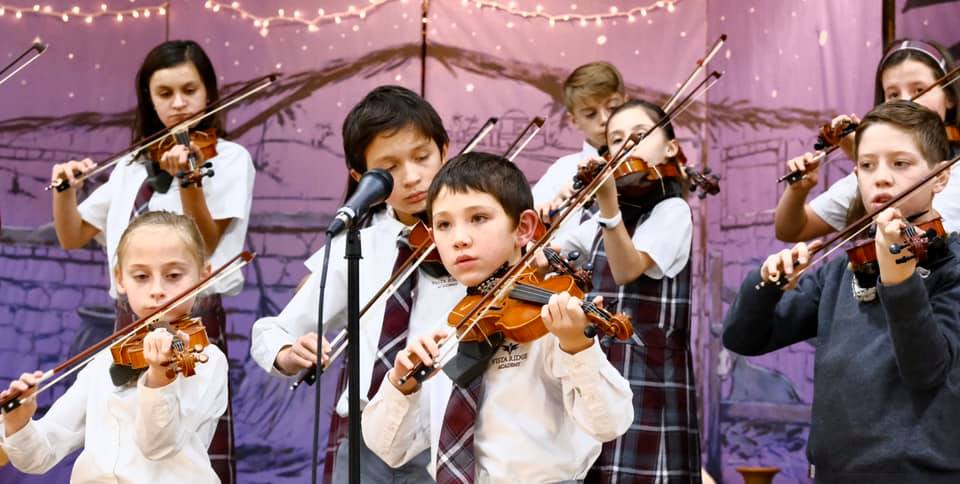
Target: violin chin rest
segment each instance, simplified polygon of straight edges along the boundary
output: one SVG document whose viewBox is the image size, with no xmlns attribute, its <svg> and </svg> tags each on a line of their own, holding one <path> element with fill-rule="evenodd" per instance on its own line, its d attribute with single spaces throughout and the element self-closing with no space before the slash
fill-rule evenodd
<svg viewBox="0 0 960 484">
<path fill-rule="evenodd" d="M 442 368 L 455 384 L 462 388 L 468 388 L 471 382 L 485 372 L 491 359 L 499 349 L 504 340 L 503 334 L 498 332 L 489 336 L 489 341 L 480 341 L 460 342 L 457 349 L 458 353 Z"/>
<path fill-rule="evenodd" d="M 139 371 L 134 369 L 131 367 L 112 364 L 109 370 L 111 379 L 114 385 L 119 387 L 127 384 L 139 375 Z"/>
</svg>

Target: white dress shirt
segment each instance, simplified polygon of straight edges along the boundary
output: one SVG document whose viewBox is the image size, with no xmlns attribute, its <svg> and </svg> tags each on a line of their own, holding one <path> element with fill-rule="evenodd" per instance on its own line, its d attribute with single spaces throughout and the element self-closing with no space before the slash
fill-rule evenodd
<svg viewBox="0 0 960 484">
<path fill-rule="evenodd" d="M 530 343 L 520 344 L 507 340 L 496 353 L 483 377 L 483 395 L 475 428 L 474 446 L 477 465 L 476 483 L 534 483 L 582 479 L 601 452 L 602 442 L 612 440 L 626 431 L 633 420 L 633 395 L 628 383 L 607 360 L 598 343 L 574 355 L 562 351 L 555 336 L 549 334 Z M 440 371 L 418 391 L 410 395 L 401 394 L 389 381 L 384 381 L 379 391 L 363 412 L 362 428 L 365 441 L 369 448 L 391 466 L 400 466 L 429 447 L 432 453 L 430 472 L 435 475 L 437 450 L 445 411 L 452 387 L 450 378 Z M 430 393 L 428 406 L 423 405 L 422 393 Z"/>
<path fill-rule="evenodd" d="M 553 201 L 560 192 L 571 185 L 580 163 L 590 158 L 598 156 L 598 150 L 584 140 L 581 152 L 564 156 L 554 162 L 532 188 L 535 207 Z M 582 217 L 583 209 L 578 209 L 572 213 L 568 221 L 558 229 L 558 233 L 562 233 L 578 226 Z"/>
<path fill-rule="evenodd" d="M 196 374 L 188 378 L 180 376 L 162 388 L 149 388 L 144 385 L 145 374 L 133 385 L 114 387 L 109 374 L 112 358 L 109 350 L 102 351 L 87 367 L 79 371 L 76 381 L 51 407 L 44 417 L 30 422 L 8 438 L 5 429 L 0 436 L 0 443 L 15 468 L 30 474 L 45 473 L 74 450 L 84 447 L 73 465 L 71 483 L 219 483 L 218 478 L 211 466 L 207 452 L 219 419 L 227 407 L 228 364 L 225 356 L 214 344 L 203 349 L 209 360 L 197 365 Z"/>
<path fill-rule="evenodd" d="M 214 220 L 233 219 L 222 235 L 209 260 L 214 269 L 219 267 L 243 251 L 252 201 L 255 169 L 248 151 L 238 144 L 218 138 L 216 148 L 218 155 L 209 160 L 213 165 L 215 176 L 204 179 L 202 188 L 207 207 Z M 112 276 L 116 260 L 115 255 L 121 236 L 128 225 L 137 195 L 148 174 L 143 163 L 130 163 L 128 157 L 119 161 L 110 175 L 108 182 L 98 188 L 77 207 L 82 219 L 100 231 L 96 239 L 106 248 L 111 297 L 116 298 L 115 284 Z M 176 177 L 166 193 L 154 193 L 147 206 L 150 211 L 167 211 L 183 214 L 179 184 Z M 213 293 L 235 295 L 242 290 L 244 279 L 240 270 L 214 285 Z"/>
<path fill-rule="evenodd" d="M 260 318 L 254 324 L 252 330 L 251 355 L 262 368 L 276 376 L 285 376 L 273 365 L 278 353 L 284 348 L 293 344 L 298 337 L 316 330 L 320 290 L 320 277 L 323 252 L 323 247 L 304 263 L 312 271 L 307 281 L 278 316 Z M 374 215 L 371 225 L 361 231 L 362 258 L 360 262 L 360 308 L 364 306 L 391 276 L 398 250 L 397 237 L 406 226 L 394 217 L 390 208 Z M 418 277 L 410 315 L 408 338 L 417 337 L 446 325 L 448 314 L 465 294 L 465 289 L 451 277 L 434 278 L 419 270 L 412 277 Z M 334 237 L 330 247 L 330 259 L 324 301 L 323 329 L 329 340 L 347 326 L 347 266 L 344 258 L 345 236 Z M 366 404 L 375 356 L 378 350 L 387 298 L 382 297 L 361 319 L 360 382 L 361 406 Z M 339 398 L 336 410 L 342 416 L 348 416 L 347 390 Z"/>
<path fill-rule="evenodd" d="M 833 184 L 827 190 L 816 197 L 809 204 L 812 210 L 829 225 L 838 231 L 847 226 L 847 213 L 854 200 L 859 196 L 857 179 L 856 174 L 852 172 Z M 944 190 L 933 197 L 933 207 L 942 217 L 945 230 L 949 233 L 960 231 L 960 165 L 954 165 L 950 170 L 950 178 Z"/>
<path fill-rule="evenodd" d="M 674 277 L 682 271 L 689 261 L 693 235 L 692 213 L 686 201 L 678 197 L 671 197 L 660 202 L 652 209 L 649 215 L 635 230 L 632 236 L 632 241 L 636 250 L 646 253 L 655 263 L 643 273 L 653 279 L 661 279 L 665 276 Z M 595 240 L 599 232 L 599 226 L 595 216 L 574 229 L 555 238 L 555 243 L 560 245 L 564 254 L 575 249 L 582 254 L 580 262 L 586 262 L 592 253 Z"/>
</svg>

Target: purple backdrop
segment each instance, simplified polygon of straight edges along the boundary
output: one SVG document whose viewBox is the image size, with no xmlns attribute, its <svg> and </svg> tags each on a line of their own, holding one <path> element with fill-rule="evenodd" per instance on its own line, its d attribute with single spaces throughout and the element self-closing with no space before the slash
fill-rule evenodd
<svg viewBox="0 0 960 484">
<path fill-rule="evenodd" d="M 72 158 L 106 156 L 128 145 L 135 71 L 147 50 L 166 38 L 193 38 L 206 47 L 227 90 L 275 69 L 287 74 L 265 94 L 226 114 L 228 131 L 253 154 L 258 171 L 248 245 L 261 255 L 248 270 L 245 292 L 226 301 L 240 482 L 302 482 L 308 476 L 313 392 L 290 393 L 283 382 L 268 377 L 248 357 L 250 324 L 260 315 L 278 313 L 306 271 L 301 262 L 323 243 L 322 229 L 340 200 L 345 175 L 339 127 L 347 110 L 374 86 L 393 82 L 419 91 L 423 75 L 426 96 L 445 119 L 456 151 L 490 115 L 502 120 L 479 149 L 502 152 L 533 115 L 548 118 L 543 131 L 516 161 L 534 182 L 555 158 L 579 149 L 582 138 L 563 116 L 559 85 L 573 67 L 596 59 L 610 60 L 621 68 L 632 95 L 663 102 L 717 36 L 726 32 L 730 40 L 712 65 L 726 73 L 722 82 L 677 122 L 685 152 L 694 164 L 708 164 L 724 176 L 722 194 L 704 203 L 692 199 L 698 232 L 695 242 L 695 342 L 702 417 L 704 464 L 718 479 L 740 483 L 733 467 L 746 464 L 776 465 L 784 469 L 775 482 L 805 482 L 804 450 L 812 389 L 812 344 L 804 343 L 765 357 L 745 359 L 723 351 L 717 338 L 722 314 L 744 273 L 781 244 L 773 239 L 772 214 L 780 188 L 774 182 L 787 158 L 810 149 L 817 126 L 836 113 L 865 112 L 871 106 L 873 70 L 881 52 L 880 2 L 677 1 L 675 11 L 653 8 L 646 15 L 580 24 L 549 21 L 451 0 L 430 3 L 426 27 L 426 63 L 421 63 L 421 2 L 391 0 L 364 15 L 321 24 L 317 30 L 273 20 L 265 37 L 241 11 L 205 8 L 202 1 L 173 0 L 165 17 L 70 19 L 25 13 L 17 20 L 9 4 L 0 18 L 0 64 L 20 53 L 37 34 L 51 44 L 48 53 L 0 89 L 0 217 L 0 381 L 63 360 L 78 336 L 96 325 L 89 307 L 110 304 L 102 252 L 96 247 L 68 252 L 59 249 L 50 227 L 50 195 L 42 190 L 53 163 Z M 903 32 L 956 44 L 945 12 L 956 13 L 958 3 L 898 1 Z M 551 13 L 606 14 L 646 5 L 642 2 L 546 1 L 518 0 L 518 9 Z M 300 10 L 307 19 L 317 12 L 351 11 L 349 1 L 291 1 L 241 6 L 259 17 Z M 8 467 L 0 469 L 0 483 L 66 481 L 72 458 L 44 477 L 27 477 Z M 99 10 L 100 1 L 52 1 L 52 9 Z M 849 170 L 849 162 L 837 161 L 824 178 L 832 182 Z M 114 0 L 110 8 L 149 8 L 159 3 Z M 62 390 L 40 399 L 47 406 Z"/>
</svg>

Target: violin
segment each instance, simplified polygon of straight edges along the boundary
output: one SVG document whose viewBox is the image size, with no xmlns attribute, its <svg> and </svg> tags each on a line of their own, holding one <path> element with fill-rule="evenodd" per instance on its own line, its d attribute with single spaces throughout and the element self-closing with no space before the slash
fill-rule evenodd
<svg viewBox="0 0 960 484">
<path fill-rule="evenodd" d="M 190 300 L 231 274 L 237 272 L 253 259 L 255 254 L 243 251 L 194 286 L 185 290 L 150 314 L 119 330 L 51 369 L 45 371 L 38 383 L 44 383 L 34 393 L 26 398 L 34 398 L 71 374 L 79 370 L 94 360 L 100 351 L 110 345 L 115 364 L 131 368 L 137 365 L 147 366 L 142 354 L 142 340 L 146 333 L 143 329 L 151 326 L 155 327 L 162 318 L 173 309 Z M 190 352 L 196 353 L 196 346 L 206 340 L 206 333 L 199 321 L 185 320 L 176 325 L 190 336 L 186 344 L 194 345 L 189 351 L 185 345 L 178 351 L 185 355 Z M 23 396 L 21 392 L 13 392 L 0 399 L 0 410 L 8 413 L 21 405 Z M 205 361 L 205 355 L 193 355 L 182 359 L 191 361 L 179 362 L 172 370 L 182 372 L 192 372 L 192 363 Z M 137 337 L 141 340 L 138 353 L 136 344 L 125 344 Z"/>
<path fill-rule="evenodd" d="M 822 126 L 815 147 L 819 152 L 809 163 L 819 162 L 821 160 L 825 160 L 827 156 L 838 148 L 840 139 L 856 131 L 858 124 L 846 121 L 835 126 L 830 126 L 829 122 Z M 960 78 L 960 67 L 956 67 L 908 100 L 915 101 L 926 93 L 939 86 L 945 88 Z M 778 182 L 786 181 L 790 184 L 796 183 L 806 175 L 805 171 L 797 170 L 779 177 Z M 952 142 L 960 141 L 960 131 L 954 126 L 947 126 L 947 132 L 948 140 Z M 822 162 L 825 164 L 830 160 Z"/>
<path fill-rule="evenodd" d="M 883 211 L 898 204 L 921 187 L 952 167 L 960 161 L 960 155 L 942 163 L 928 174 L 871 212 L 864 215 L 854 222 L 832 236 L 817 248 L 810 251 L 810 256 L 823 252 L 821 256 L 811 261 L 808 265 L 788 276 L 783 273 L 773 283 L 779 287 L 784 287 L 798 278 L 809 268 L 824 260 L 837 248 L 853 239 L 873 224 L 874 218 Z M 914 256 L 921 252 L 925 257 L 926 249 L 918 244 L 925 238 L 930 242 L 934 240 L 926 236 L 930 229 L 943 231 L 942 225 L 938 230 L 935 225 L 930 227 L 925 227 L 927 231 L 922 234 L 918 232 L 914 234 L 905 233 L 906 238 L 915 240 L 904 244 L 894 244 L 891 248 L 897 255 L 903 248 L 916 249 Z M 862 253 L 855 253 L 854 256 L 860 260 L 868 260 L 869 248 L 864 247 Z M 768 281 L 762 281 L 755 286 L 757 290 L 766 285 Z M 904 261 L 908 260 L 912 257 L 908 257 Z M 912 244 L 917 244 L 915 248 Z"/>
<path fill-rule="evenodd" d="M 241 101 L 266 88 L 279 78 L 279 74 L 273 73 L 252 81 L 235 93 L 221 99 L 209 105 L 202 111 L 175 126 L 164 129 L 131 145 L 122 151 L 97 164 L 96 168 L 86 173 L 77 173 L 76 182 L 83 181 L 97 176 L 132 154 L 137 158 L 138 154 L 150 149 L 154 145 L 159 143 L 173 133 L 180 131 L 185 131 L 191 126 L 195 126 L 203 120 Z M 50 190 L 54 189 L 61 193 L 71 187 L 66 177 L 52 181 L 44 190 Z M 179 139 L 176 143 L 189 145 L 190 140 Z M 158 160 L 160 156 L 155 156 L 153 160 Z M 148 172 L 152 164 L 147 164 Z M 163 150 L 158 154 L 162 155 L 166 150 Z M 197 178 L 190 183 L 196 183 Z"/>
<path fill-rule="evenodd" d="M 153 163 L 157 163 L 165 153 L 175 146 L 180 145 L 187 147 L 189 152 L 188 157 L 189 170 L 181 170 L 176 175 L 180 182 L 181 187 L 188 187 L 195 184 L 202 188 L 202 178 L 215 176 L 212 164 L 209 160 L 218 154 L 216 149 L 217 139 L 215 128 L 210 129 L 189 131 L 185 129 L 173 129 L 172 134 L 149 148 L 149 156 Z M 200 160 L 192 147 L 196 147 Z"/>
<path fill-rule="evenodd" d="M 549 333 L 541 318 L 541 307 L 548 303 L 552 295 L 565 292 L 580 299 L 584 298 L 584 293 L 577 284 L 577 279 L 570 275 L 562 274 L 543 279 L 537 276 L 535 268 L 528 268 L 520 276 L 509 292 L 509 296 L 500 303 L 483 312 L 477 318 L 475 309 L 486 294 L 481 286 L 479 294 L 467 294 L 448 315 L 448 325 L 463 331 L 460 341 L 485 341 L 490 334 L 501 333 L 504 337 L 519 343 L 529 343 Z M 584 331 L 586 337 L 594 337 L 598 332 L 622 340 L 628 340 L 633 331 L 630 319 L 626 314 L 612 314 L 599 305 L 584 301 L 581 307 L 591 324 Z"/>
<path fill-rule="evenodd" d="M 178 372 L 186 377 L 194 376 L 197 363 L 207 363 L 208 356 L 202 353 L 203 349 L 209 345 L 209 339 L 200 317 L 183 319 L 172 323 L 151 323 L 139 329 L 129 338 L 120 341 L 112 345 L 110 349 L 115 365 L 126 367 L 135 370 L 143 369 L 149 366 L 144 356 L 143 343 L 144 339 L 149 332 L 158 327 L 163 327 L 175 335 L 172 344 L 174 359 L 166 373 L 167 378 L 172 379 Z M 186 333 L 188 338 L 185 342 L 178 336 L 178 332 Z"/>
<path fill-rule="evenodd" d="M 900 264 L 915 258 L 919 261 L 926 261 L 930 244 L 939 240 L 944 240 L 947 234 L 940 217 L 938 217 L 929 221 L 917 224 L 908 224 L 901 232 L 905 239 L 903 244 L 892 244 L 888 251 L 893 254 L 900 254 L 905 249 L 909 249 L 912 255 L 897 258 L 896 263 Z M 855 272 L 872 274 L 877 272 L 877 262 L 876 245 L 873 239 L 869 239 L 846 250 L 851 270 Z"/>
<path fill-rule="evenodd" d="M 855 132 L 859 124 L 848 119 L 844 119 L 835 126 L 830 123 L 826 123 L 822 125 L 816 142 L 813 148 L 818 151 L 823 151 L 831 147 L 838 146 L 843 138 Z"/>
</svg>

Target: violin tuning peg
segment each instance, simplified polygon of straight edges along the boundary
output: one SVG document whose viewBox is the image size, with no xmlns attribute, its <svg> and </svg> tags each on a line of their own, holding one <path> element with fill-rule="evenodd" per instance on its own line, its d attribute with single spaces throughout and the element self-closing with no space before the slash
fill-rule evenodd
<svg viewBox="0 0 960 484">
<path fill-rule="evenodd" d="M 894 243 L 896 244 L 891 244 L 889 250 L 891 254 L 900 254 L 902 251 L 904 247 L 902 244 L 898 244 Z"/>
<path fill-rule="evenodd" d="M 567 260 L 572 262 L 573 261 L 577 260 L 581 256 L 580 252 L 576 250 L 573 250 L 567 253 Z"/>
<path fill-rule="evenodd" d="M 597 330 L 596 326 L 592 324 L 589 324 L 584 327 L 583 333 L 586 338 L 592 338 L 596 336 L 597 334 Z"/>
<path fill-rule="evenodd" d="M 208 169 L 212 168 L 213 165 L 212 162 L 208 161 L 201 165 L 202 168 Z"/>
<path fill-rule="evenodd" d="M 205 172 L 203 176 L 213 177 L 215 173 L 214 170 L 210 169 Z"/>
<path fill-rule="evenodd" d="M 593 268 L 593 264 L 591 263 L 587 263 L 582 266 L 582 269 L 587 272 L 592 272 Z"/>
</svg>

